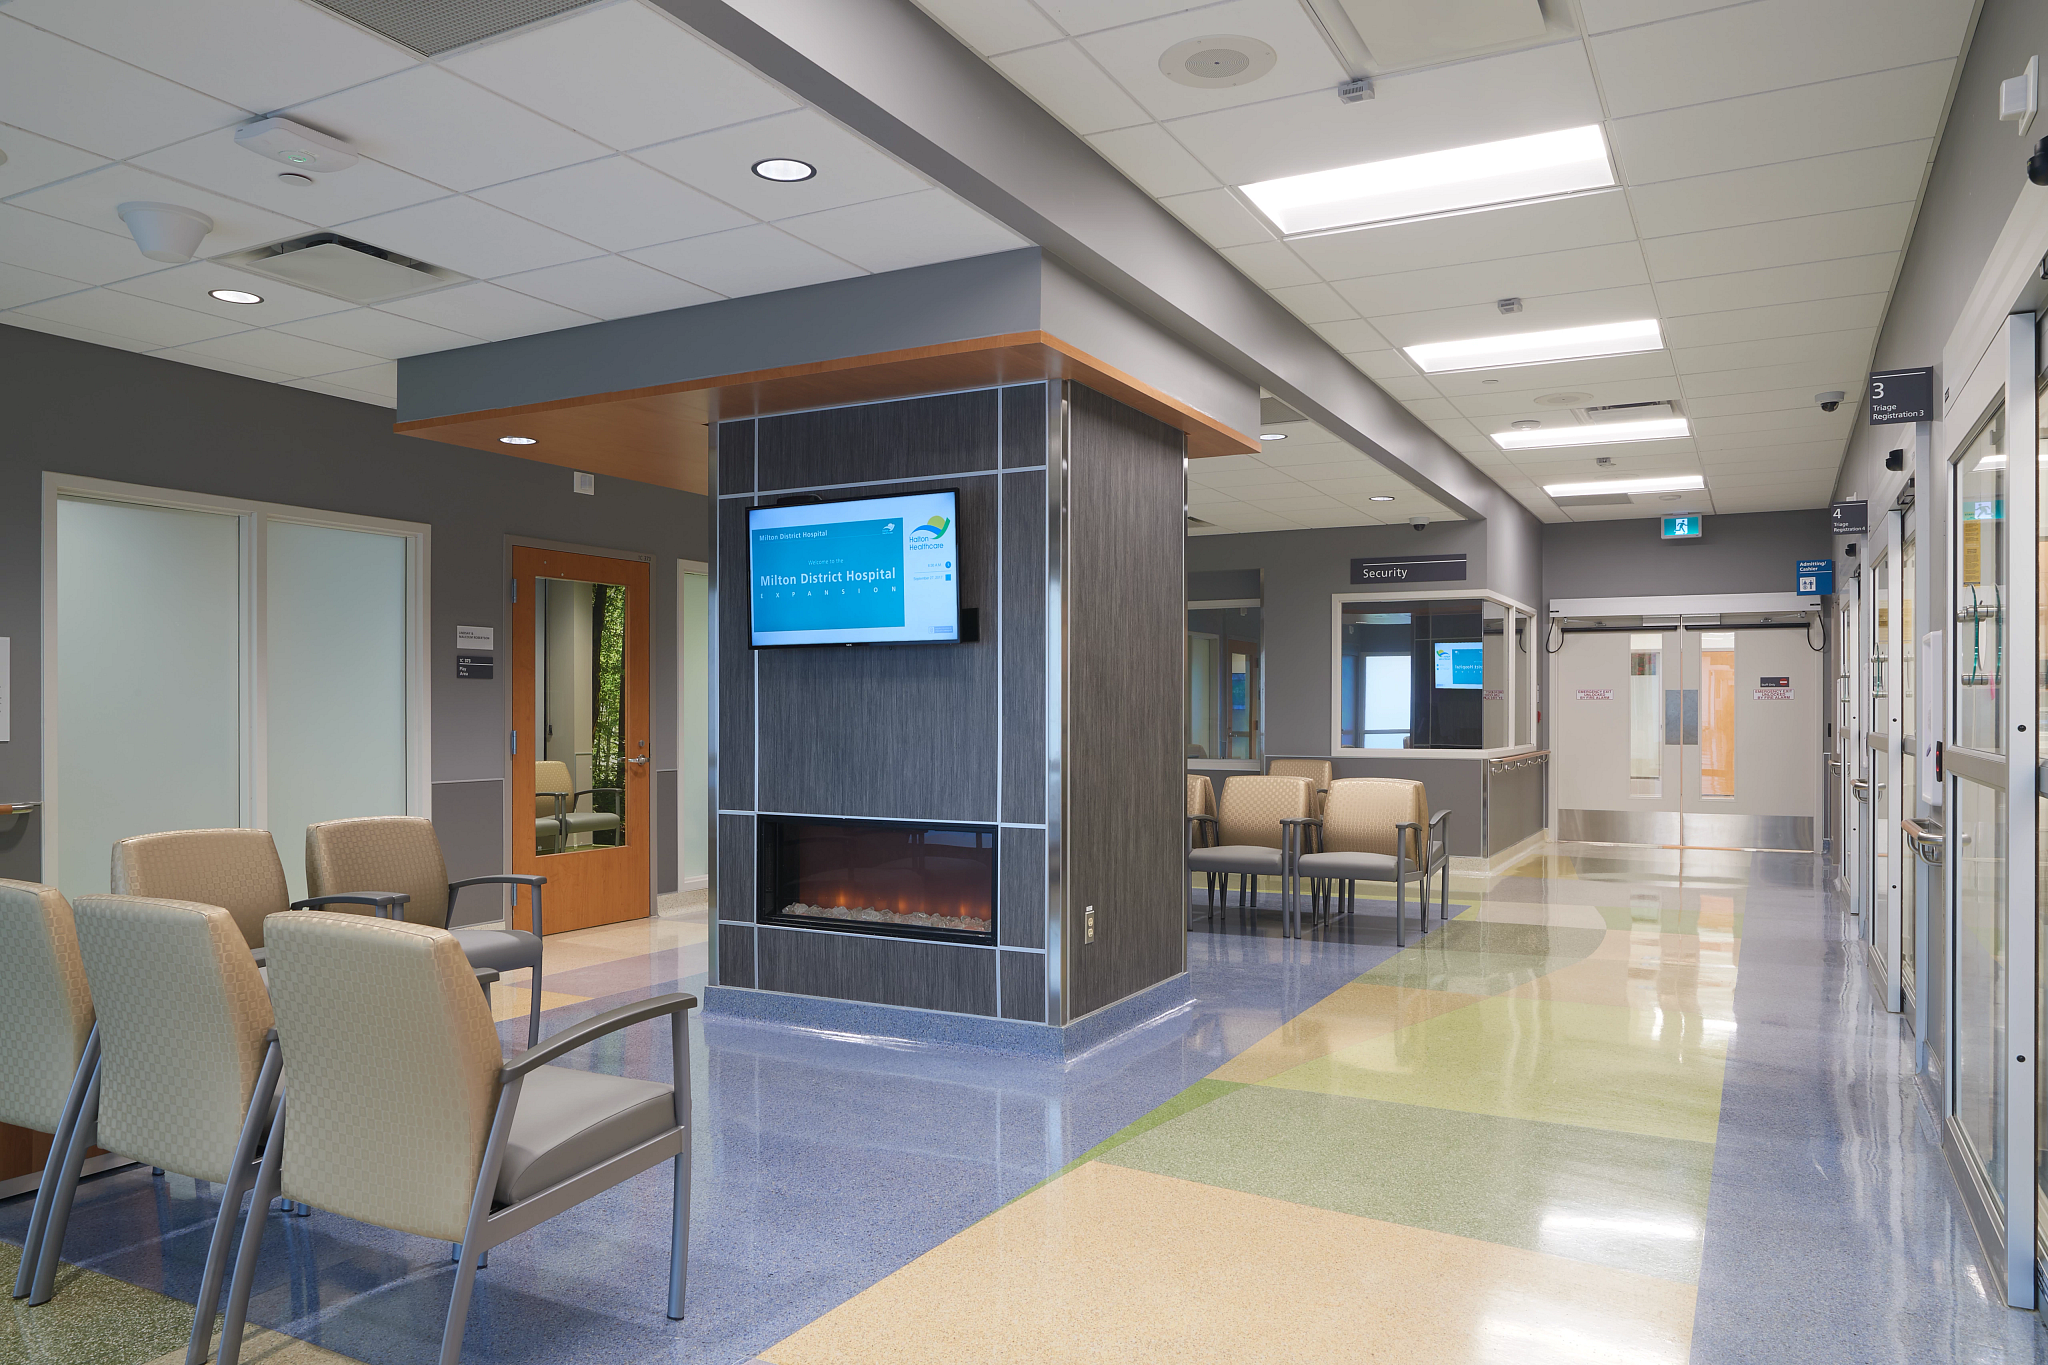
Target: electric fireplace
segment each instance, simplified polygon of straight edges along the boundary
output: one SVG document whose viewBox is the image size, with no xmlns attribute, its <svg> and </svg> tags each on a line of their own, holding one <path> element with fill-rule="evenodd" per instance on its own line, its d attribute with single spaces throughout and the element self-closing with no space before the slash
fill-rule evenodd
<svg viewBox="0 0 2048 1365">
<path fill-rule="evenodd" d="M 996 828 L 989 826 L 762 815 L 758 827 L 757 921 L 762 924 L 957 942 L 994 942 L 996 891 Z"/>
</svg>

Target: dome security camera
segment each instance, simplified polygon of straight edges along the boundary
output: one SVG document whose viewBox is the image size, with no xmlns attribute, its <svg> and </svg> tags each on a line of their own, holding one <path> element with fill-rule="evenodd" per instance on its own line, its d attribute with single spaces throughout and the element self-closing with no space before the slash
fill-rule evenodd
<svg viewBox="0 0 2048 1365">
<path fill-rule="evenodd" d="M 1838 410 L 1839 406 L 1846 396 L 1843 391 L 1830 391 L 1816 394 L 1815 399 L 1824 413 L 1832 413 Z"/>
<path fill-rule="evenodd" d="M 1409 522 L 1411 528 L 1419 532 L 1425 530 L 1429 524 L 1429 519 L 1425 516 L 1418 515 L 1410 517 Z"/>
</svg>

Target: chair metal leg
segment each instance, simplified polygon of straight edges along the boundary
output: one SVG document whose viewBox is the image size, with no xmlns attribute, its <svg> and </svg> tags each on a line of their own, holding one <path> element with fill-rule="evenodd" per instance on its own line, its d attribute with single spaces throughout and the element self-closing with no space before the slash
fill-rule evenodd
<svg viewBox="0 0 2048 1365">
<path fill-rule="evenodd" d="M 679 1011 L 670 1017 L 676 1112 L 683 1130 L 683 1149 L 673 1160 L 673 1189 L 670 1272 L 667 1315 L 672 1320 L 684 1319 L 691 1198 L 693 1123 L 691 1105 L 688 1031 L 686 1014 Z"/>
<path fill-rule="evenodd" d="M 273 1039 L 268 1045 L 231 1164 L 229 1182 L 222 1188 L 220 1205 L 195 1306 L 194 1322 L 188 1343 L 185 1365 L 202 1365 L 210 1349 L 214 1316 L 218 1309 L 235 1224 L 241 1212 L 241 1197 L 250 1189 L 260 1171 L 254 1170 L 282 1061 L 278 1043 Z"/>
<path fill-rule="evenodd" d="M 12 1294 L 16 1299 L 29 1295 L 40 1247 L 48 1226 L 50 1213 L 67 1151 L 95 1073 L 100 1053 L 98 1026 L 96 1022 L 90 1032 L 56 1129 L 39 1184 Z"/>
<path fill-rule="evenodd" d="M 281 1155 L 285 1130 L 287 1098 L 278 1101 L 243 1228 L 225 1313 L 217 1365 L 238 1365 L 256 1267 L 271 1202 L 278 1194 L 281 1178 Z"/>
<path fill-rule="evenodd" d="M 1440 870 L 1441 884 L 1441 896 L 1440 923 L 1447 924 L 1448 920 L 1448 887 L 1449 879 L 1448 854 Z"/>
<path fill-rule="evenodd" d="M 101 1089 L 102 1065 L 96 1061 L 64 1154 L 36 1262 L 28 1299 L 29 1307 L 38 1306 L 52 1296 L 55 1274 L 86 1152 L 94 1143 L 97 1136 L 97 1115 Z"/>
<path fill-rule="evenodd" d="M 528 1049 L 536 1046 L 538 1042 L 541 1007 L 541 964 L 537 959 L 531 969 Z"/>
<path fill-rule="evenodd" d="M 1396 931 L 1396 941 L 1397 947 L 1405 946 L 1405 896 L 1406 878 L 1397 872 Z"/>
</svg>

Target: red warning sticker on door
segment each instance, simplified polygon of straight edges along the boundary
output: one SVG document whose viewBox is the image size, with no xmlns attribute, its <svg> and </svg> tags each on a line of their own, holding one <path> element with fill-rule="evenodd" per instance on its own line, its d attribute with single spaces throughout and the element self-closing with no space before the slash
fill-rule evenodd
<svg viewBox="0 0 2048 1365">
<path fill-rule="evenodd" d="M 1794 690 L 1789 687 L 1769 687 L 1755 689 L 1753 693 L 1754 700 L 1761 701 L 1789 701 L 1794 699 Z"/>
<path fill-rule="evenodd" d="M 1614 688 L 1581 688 L 1576 690 L 1576 699 L 1580 701 L 1612 701 L 1614 697 Z"/>
</svg>

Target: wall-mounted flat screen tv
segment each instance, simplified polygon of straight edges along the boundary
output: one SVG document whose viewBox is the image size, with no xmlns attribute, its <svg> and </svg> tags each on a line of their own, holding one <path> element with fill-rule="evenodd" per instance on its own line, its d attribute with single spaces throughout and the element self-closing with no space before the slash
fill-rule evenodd
<svg viewBox="0 0 2048 1365">
<path fill-rule="evenodd" d="M 1434 646 L 1434 686 L 1439 689 L 1481 689 L 1484 685 L 1484 646 L 1481 641 L 1438 643 Z"/>
<path fill-rule="evenodd" d="M 755 647 L 959 642 L 957 492 L 941 491 L 748 509 L 751 644 Z"/>
</svg>

